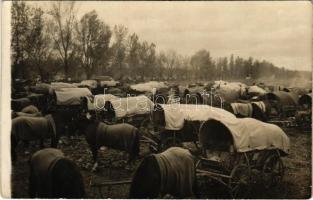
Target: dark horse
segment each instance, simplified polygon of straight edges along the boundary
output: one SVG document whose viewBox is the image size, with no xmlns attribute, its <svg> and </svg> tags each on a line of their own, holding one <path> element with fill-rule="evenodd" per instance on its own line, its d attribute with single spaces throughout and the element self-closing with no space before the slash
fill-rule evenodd
<svg viewBox="0 0 313 200">
<path fill-rule="evenodd" d="M 131 125 L 126 123 L 111 125 L 109 125 L 103 122 L 98 121 L 94 119 L 90 119 L 83 117 L 78 122 L 78 129 L 85 134 L 87 143 L 89 144 L 93 157 L 94 163 L 93 170 L 95 170 L 98 164 L 98 151 L 100 147 L 104 146 L 115 149 L 127 152 L 129 156 L 128 159 L 128 164 L 130 164 L 135 158 L 139 156 L 140 146 L 139 140 L 140 136 L 137 128 Z"/>
<path fill-rule="evenodd" d="M 146 198 L 162 198 L 167 195 L 170 195 L 176 198 L 183 198 L 198 197 L 194 162 L 194 158 L 188 150 L 178 147 L 171 147 L 164 152 L 157 154 L 153 154 L 146 157 L 144 159 L 138 167 L 133 177 L 131 187 L 130 186 L 129 198 L 137 199 Z"/>
<path fill-rule="evenodd" d="M 29 187 L 29 194 L 31 198 L 83 198 L 85 194 L 83 178 L 78 168 L 74 162 L 64 157 L 63 152 L 57 149 L 51 148 L 45 148 L 47 149 L 40 150 L 33 154 L 29 162 L 30 166 Z"/>
<path fill-rule="evenodd" d="M 21 140 L 25 142 L 33 141 L 38 140 L 40 141 L 40 147 L 43 148 L 43 143 L 45 139 L 51 139 L 51 147 L 56 148 L 60 137 L 60 133 L 64 131 L 64 127 L 61 122 L 63 118 L 57 113 L 53 113 L 42 117 L 38 117 L 22 116 L 12 119 L 11 140 L 11 153 L 12 161 L 15 161 L 17 159 L 16 150 L 15 150 Z"/>
</svg>

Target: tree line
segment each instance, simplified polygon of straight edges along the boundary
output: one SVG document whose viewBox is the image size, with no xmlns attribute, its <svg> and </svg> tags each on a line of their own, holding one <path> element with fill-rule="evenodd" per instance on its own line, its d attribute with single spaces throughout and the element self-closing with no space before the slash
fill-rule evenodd
<svg viewBox="0 0 313 200">
<path fill-rule="evenodd" d="M 111 27 L 99 18 L 98 14 L 93 10 L 83 15 L 80 19 L 76 19 L 77 10 L 74 2 L 51 2 L 51 7 L 47 12 L 39 7 L 31 6 L 22 1 L 12 1 L 11 14 L 11 67 L 13 80 L 17 78 L 31 79 L 39 77 L 43 80 L 50 80 L 56 75 L 62 75 L 73 80 L 89 79 L 97 75 L 109 75 L 120 80 L 198 80 L 239 79 L 249 78 L 256 79 L 264 77 L 291 78 L 296 75 L 295 71 L 280 68 L 265 60 L 260 61 L 251 57 L 247 59 L 233 55 L 223 57 L 213 58 L 208 50 L 204 49 L 197 51 L 191 56 L 182 56 L 174 50 L 157 51 L 154 42 L 142 41 L 136 33 L 130 33 L 127 27 L 121 24 Z"/>
</svg>

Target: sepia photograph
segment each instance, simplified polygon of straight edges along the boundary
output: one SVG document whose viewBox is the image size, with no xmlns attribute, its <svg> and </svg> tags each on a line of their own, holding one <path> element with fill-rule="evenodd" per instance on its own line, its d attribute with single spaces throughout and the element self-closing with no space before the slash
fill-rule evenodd
<svg viewBox="0 0 313 200">
<path fill-rule="evenodd" d="M 10 198 L 135 199 L 310 199 L 312 193 L 312 3 L 308 1 L 20 1 L 2 1 L 1 18 L 1 60 L 0 84 L 1 91 L 0 190 L 2 198 Z"/>
</svg>

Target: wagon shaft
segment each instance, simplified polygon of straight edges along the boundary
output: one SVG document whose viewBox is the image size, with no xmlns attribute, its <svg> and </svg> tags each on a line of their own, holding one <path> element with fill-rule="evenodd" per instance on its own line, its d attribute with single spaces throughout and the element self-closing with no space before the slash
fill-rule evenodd
<svg viewBox="0 0 313 200">
<path fill-rule="evenodd" d="M 116 185 L 130 184 L 133 182 L 129 179 L 125 180 L 119 181 L 107 181 L 99 183 L 95 183 L 91 184 L 91 187 L 104 187 Z"/>
</svg>

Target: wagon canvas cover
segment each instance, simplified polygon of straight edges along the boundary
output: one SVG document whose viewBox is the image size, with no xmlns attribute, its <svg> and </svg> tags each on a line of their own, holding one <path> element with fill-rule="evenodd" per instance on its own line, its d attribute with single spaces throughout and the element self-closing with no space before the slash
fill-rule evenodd
<svg viewBox="0 0 313 200">
<path fill-rule="evenodd" d="M 35 87 L 34 88 L 34 92 L 39 93 L 47 94 L 51 94 L 53 93 L 53 89 L 51 85 L 46 83 L 37 83 Z"/>
<path fill-rule="evenodd" d="M 131 87 L 131 89 L 141 92 L 152 92 L 154 88 L 157 89 L 163 88 L 167 88 L 168 86 L 163 82 L 149 81 L 151 82 L 141 83 L 129 86 Z"/>
<path fill-rule="evenodd" d="M 264 89 L 255 85 L 251 86 L 248 88 L 248 93 L 259 95 L 263 95 L 267 93 Z"/>
<path fill-rule="evenodd" d="M 83 82 L 82 80 L 80 84 L 79 82 L 79 85 L 84 86 L 84 85 L 87 86 L 91 88 L 96 88 L 97 86 L 97 81 L 95 80 L 83 80 Z"/>
<path fill-rule="evenodd" d="M 185 104 L 160 104 L 163 110 L 164 110 L 165 120 L 165 129 L 170 130 L 179 130 L 183 128 L 185 119 L 186 120 L 193 121 L 205 121 L 210 118 L 214 118 L 218 119 L 223 118 L 229 118 L 231 119 L 236 118 L 233 114 L 229 112 L 219 108 L 213 107 L 207 105 Z"/>
<path fill-rule="evenodd" d="M 267 99 L 268 100 L 278 100 L 280 105 L 283 106 L 297 106 L 298 100 L 298 99 L 297 95 L 291 92 L 277 91 L 275 92 L 273 92 L 265 94 L 263 98 Z"/>
<path fill-rule="evenodd" d="M 52 81 L 51 86 L 53 89 L 68 88 L 77 88 L 77 85 L 69 83 L 59 82 L 53 82 Z"/>
<path fill-rule="evenodd" d="M 59 105 L 78 105 L 81 103 L 80 98 L 86 96 L 92 95 L 92 94 L 89 89 L 85 88 L 62 88 L 55 91 L 56 97 L 56 104 Z"/>
<path fill-rule="evenodd" d="M 233 138 L 236 151 L 241 152 L 245 152 L 253 150 L 275 149 L 279 149 L 288 155 L 290 146 L 288 137 L 281 128 L 273 124 L 265 123 L 261 121 L 251 118 L 232 118 L 234 119 L 226 118 L 220 118 L 219 120 L 211 118 L 218 121 L 225 125 L 231 133 Z M 215 131 L 213 130 L 207 131 L 203 130 L 203 124 L 200 129 L 200 133 L 199 138 L 201 144 L 204 137 L 200 136 L 203 134 L 210 134 L 210 131 Z"/>
<path fill-rule="evenodd" d="M 105 103 L 108 101 L 118 100 L 116 99 L 120 98 L 116 96 L 111 94 L 101 94 L 99 95 L 95 95 L 92 99 L 91 95 L 89 99 L 89 97 L 87 97 L 87 102 L 88 110 L 92 111 L 97 110 L 97 111 L 104 110 L 105 108 Z"/>
<path fill-rule="evenodd" d="M 254 104 L 258 106 L 263 113 L 267 112 L 266 111 L 266 106 L 264 102 L 262 101 L 255 101 L 257 102 L 252 102 L 252 104 Z"/>
<path fill-rule="evenodd" d="M 139 96 L 123 98 L 120 98 L 109 102 L 111 103 L 113 107 L 115 112 L 115 116 L 118 118 L 127 117 L 135 115 L 147 114 L 151 112 L 154 106 L 154 103 L 147 97 L 143 95 L 139 95 L 141 96 Z"/>
<path fill-rule="evenodd" d="M 235 115 L 239 114 L 243 116 L 250 117 L 252 116 L 252 111 L 253 109 L 251 104 L 249 103 L 231 103 L 231 106 L 234 112 Z"/>
</svg>

